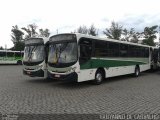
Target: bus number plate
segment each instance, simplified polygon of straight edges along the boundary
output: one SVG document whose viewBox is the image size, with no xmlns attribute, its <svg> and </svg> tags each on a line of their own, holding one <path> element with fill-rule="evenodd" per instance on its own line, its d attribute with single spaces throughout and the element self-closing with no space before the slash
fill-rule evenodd
<svg viewBox="0 0 160 120">
<path fill-rule="evenodd" d="M 55 75 L 55 77 L 59 78 L 61 76 L 59 75 Z"/>
<path fill-rule="evenodd" d="M 27 70 L 27 74 L 31 75 L 30 74 L 32 73 L 28 71 Z"/>
</svg>

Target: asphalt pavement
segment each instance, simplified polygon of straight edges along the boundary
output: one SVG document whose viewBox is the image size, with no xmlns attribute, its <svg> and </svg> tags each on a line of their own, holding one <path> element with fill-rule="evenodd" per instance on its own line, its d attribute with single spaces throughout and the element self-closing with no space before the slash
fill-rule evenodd
<svg viewBox="0 0 160 120">
<path fill-rule="evenodd" d="M 137 78 L 130 75 L 111 78 L 106 79 L 101 85 L 94 85 L 89 82 L 76 83 L 74 82 L 64 82 L 56 80 L 45 80 L 42 78 L 33 78 L 23 75 L 22 72 L 23 67 L 18 65 L 0 65 L 0 110 L 1 116 L 8 114 L 12 115 L 25 114 L 31 115 L 34 114 L 52 115 L 56 115 L 61 114 L 65 115 L 67 114 L 71 115 L 80 114 L 84 114 L 90 116 L 89 118 L 94 115 L 117 114 L 125 114 L 129 115 L 142 114 L 146 113 L 149 114 L 160 114 L 160 71 L 154 72 L 144 72 Z"/>
</svg>

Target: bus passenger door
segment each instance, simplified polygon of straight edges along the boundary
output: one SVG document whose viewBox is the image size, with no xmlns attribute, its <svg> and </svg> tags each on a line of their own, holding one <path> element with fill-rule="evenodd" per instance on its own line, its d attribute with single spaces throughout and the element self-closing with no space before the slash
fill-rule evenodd
<svg viewBox="0 0 160 120">
<path fill-rule="evenodd" d="M 91 70 L 92 68 L 91 58 L 92 50 L 92 41 L 90 39 L 86 38 L 81 38 L 79 44 L 80 55 L 79 58 L 80 69 L 80 73 L 79 77 L 80 81 L 90 80 L 91 78 L 91 74 L 93 70 Z"/>
</svg>

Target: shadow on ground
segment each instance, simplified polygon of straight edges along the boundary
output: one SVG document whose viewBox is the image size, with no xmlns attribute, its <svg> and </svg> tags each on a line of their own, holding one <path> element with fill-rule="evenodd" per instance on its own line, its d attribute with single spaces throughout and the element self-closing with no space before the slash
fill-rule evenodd
<svg viewBox="0 0 160 120">
<path fill-rule="evenodd" d="M 44 84 L 42 83 L 46 83 L 59 82 L 56 80 L 51 79 L 37 78 L 32 78 L 28 80 L 25 80 L 30 83 L 36 83 L 36 84 L 40 83 Z"/>
<path fill-rule="evenodd" d="M 99 88 L 102 84 L 103 85 L 110 83 L 117 82 L 117 81 L 121 81 L 124 80 L 122 81 L 127 80 L 131 78 L 135 78 L 132 76 L 134 75 L 125 75 L 123 76 L 114 77 L 110 78 L 107 78 L 103 81 L 101 85 L 95 85 L 93 82 L 94 81 L 89 81 L 81 82 L 77 83 L 79 82 L 69 82 L 59 81 L 57 85 L 56 83 L 56 86 L 66 89 L 74 89 L 79 88 L 77 89 L 81 88 L 92 87 L 97 86 L 95 87 L 99 86 Z M 143 72 L 142 75 L 140 76 L 143 76 Z M 132 80 L 134 79 L 130 79 Z M 55 85 L 54 83 L 53 85 Z"/>
<path fill-rule="evenodd" d="M 134 77 L 132 74 L 128 75 L 119 76 L 115 77 L 107 78 L 103 81 L 101 85 L 97 85 L 93 84 L 93 82 L 92 81 L 78 82 L 80 83 L 76 82 L 64 81 L 60 80 L 48 79 L 38 78 L 34 78 L 27 80 L 26 81 L 30 83 L 41 84 L 51 83 L 49 84 L 54 87 L 54 86 L 66 89 L 78 89 L 83 88 L 81 89 L 88 87 L 100 86 L 103 85 L 115 82 L 129 80 L 137 79 L 144 76 L 151 74 L 159 74 L 160 76 L 160 71 L 153 71 L 155 72 L 149 71 L 145 71 L 147 72 L 142 72 L 138 78 Z"/>
</svg>

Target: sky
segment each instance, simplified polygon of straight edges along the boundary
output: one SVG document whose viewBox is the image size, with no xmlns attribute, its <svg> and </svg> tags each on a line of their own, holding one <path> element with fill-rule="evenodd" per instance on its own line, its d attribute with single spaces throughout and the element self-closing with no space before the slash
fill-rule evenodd
<svg viewBox="0 0 160 120">
<path fill-rule="evenodd" d="M 112 21 L 118 22 L 119 24 L 123 25 L 123 27 L 128 29 L 133 28 L 138 32 L 142 32 L 145 26 L 160 25 L 160 0 L 0 0 L 0 16 L 1 14 L 0 25 L 1 29 L 0 30 L 1 35 L 0 42 L 0 46 L 9 48 L 13 46 L 11 39 L 11 32 L 12 26 L 16 25 L 20 28 L 25 27 L 29 24 L 35 23 L 38 27 L 38 29 L 43 28 L 43 29 L 48 28 L 52 35 L 56 34 L 58 29 L 58 33 L 64 33 L 73 31 L 77 29 L 81 25 L 85 25 L 88 27 L 93 24 L 98 29 L 101 34 L 104 29 L 110 26 Z"/>
</svg>

